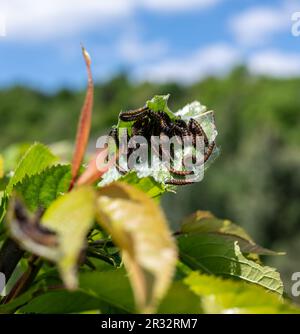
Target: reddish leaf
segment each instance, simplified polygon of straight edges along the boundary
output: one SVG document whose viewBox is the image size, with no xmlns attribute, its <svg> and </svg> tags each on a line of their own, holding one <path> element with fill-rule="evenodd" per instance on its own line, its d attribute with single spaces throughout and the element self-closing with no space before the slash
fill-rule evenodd
<svg viewBox="0 0 300 334">
<path fill-rule="evenodd" d="M 77 186 L 87 184 L 91 184 L 98 180 L 108 171 L 110 167 L 112 167 L 116 160 L 116 156 L 112 157 L 106 164 L 105 161 L 108 155 L 108 150 L 106 147 L 105 149 L 99 150 L 99 152 L 93 156 L 87 168 L 84 172 L 79 178 L 76 183 Z"/>
<path fill-rule="evenodd" d="M 70 188 L 72 188 L 74 184 L 77 177 L 80 166 L 82 162 L 83 158 L 85 152 L 89 137 L 91 125 L 91 121 L 93 102 L 94 88 L 92 75 L 90 66 L 91 64 L 91 60 L 89 55 L 86 50 L 82 46 L 82 51 L 84 59 L 86 64 L 88 76 L 88 86 L 84 104 L 82 108 L 79 122 L 77 131 L 75 148 L 73 156 L 72 165 L 72 179 Z"/>
</svg>

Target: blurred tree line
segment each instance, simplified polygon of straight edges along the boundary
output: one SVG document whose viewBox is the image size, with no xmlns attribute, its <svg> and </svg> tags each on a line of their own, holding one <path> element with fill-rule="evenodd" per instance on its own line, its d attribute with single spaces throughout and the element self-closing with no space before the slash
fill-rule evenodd
<svg viewBox="0 0 300 334">
<path fill-rule="evenodd" d="M 168 194 L 162 203 L 174 228 L 181 218 L 197 209 L 210 210 L 219 217 L 231 219 L 246 228 L 255 239 L 265 247 L 287 252 L 287 256 L 268 258 L 269 263 L 280 267 L 285 283 L 289 286 L 291 272 L 300 271 L 300 262 L 297 257 L 300 252 L 300 86 L 300 79 L 273 79 L 265 77 L 253 77 L 243 68 L 237 68 L 229 76 L 222 78 L 211 77 L 189 86 L 185 86 L 174 83 L 161 84 L 145 83 L 132 83 L 124 73 L 103 84 L 96 85 L 92 133 L 95 139 L 116 123 L 119 111 L 139 107 L 154 95 L 171 93 L 169 106 L 174 111 L 195 99 L 215 110 L 217 126 L 219 131 L 218 144 L 221 148 L 221 155 L 207 172 L 203 181 L 195 185 L 178 188 L 178 195 Z M 84 97 L 85 91 L 77 92 L 62 90 L 51 96 L 25 87 L 14 87 L 0 91 L 0 149 L 4 149 L 12 143 L 36 140 L 51 143 L 66 139 L 73 140 L 76 130 L 77 120 Z"/>
</svg>

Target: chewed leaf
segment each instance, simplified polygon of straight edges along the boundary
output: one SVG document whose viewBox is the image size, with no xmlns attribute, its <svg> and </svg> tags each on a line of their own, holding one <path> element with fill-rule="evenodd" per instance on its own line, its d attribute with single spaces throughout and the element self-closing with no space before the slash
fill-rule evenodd
<svg viewBox="0 0 300 334">
<path fill-rule="evenodd" d="M 198 101 L 194 101 L 178 111 L 174 114 L 178 117 L 179 115 L 183 120 L 188 121 L 192 118 L 196 120 L 202 127 L 206 134 L 210 142 L 216 139 L 217 133 L 217 131 L 214 118 L 214 112 L 211 110 L 207 111 L 207 108 L 199 102 Z"/>
<path fill-rule="evenodd" d="M 52 203 L 43 216 L 40 223 L 36 217 L 28 215 L 20 204 L 13 209 L 15 213 L 8 225 L 11 237 L 15 239 L 24 249 L 28 251 L 57 263 L 60 273 L 65 284 L 68 289 L 73 289 L 77 287 L 77 278 L 76 273 L 78 258 L 85 244 L 85 238 L 93 223 L 95 212 L 95 195 L 93 189 L 89 187 L 79 187 L 73 191 L 62 196 Z"/>
<path fill-rule="evenodd" d="M 165 294 L 171 282 L 175 267 L 177 256 L 176 246 L 168 227 L 164 216 L 158 205 L 141 191 L 125 183 L 114 183 L 111 185 L 103 188 L 98 192 L 97 205 L 98 221 L 111 235 L 113 239 L 122 252 L 124 264 L 128 270 L 138 309 L 142 312 L 153 312 L 161 299 Z"/>
<path fill-rule="evenodd" d="M 149 166 L 148 163 L 138 163 L 135 167 L 131 172 L 135 172 L 135 173 L 139 179 L 148 178 L 152 178 L 158 183 L 163 185 L 166 191 L 167 191 L 173 188 L 169 186 L 164 184 L 165 181 L 170 178 L 170 173 L 166 166 L 160 162 L 157 156 L 153 156 L 153 162 L 152 166 Z M 123 176 L 118 170 L 116 166 L 114 165 L 105 173 L 102 180 L 100 181 L 99 186 L 103 186 L 123 178 Z"/>
<path fill-rule="evenodd" d="M 218 134 L 215 122 L 214 111 L 211 110 L 207 110 L 207 107 L 203 105 L 198 101 L 194 101 L 178 111 L 174 114 L 178 117 L 179 116 L 187 122 L 192 118 L 196 120 L 201 126 L 206 134 L 208 138 L 209 142 L 215 141 Z M 210 166 L 220 154 L 220 147 L 215 146 L 211 155 L 206 163 L 205 162 L 204 170 L 207 170 Z"/>
<path fill-rule="evenodd" d="M 207 136 L 210 144 L 216 140 L 217 133 L 213 111 L 207 111 L 206 107 L 196 101 L 186 106 L 174 114 L 168 107 L 168 100 L 171 95 L 157 95 L 146 102 L 146 106 L 154 112 L 162 111 L 168 114 L 168 115 L 172 121 L 180 118 L 188 123 L 188 121 L 192 118 L 200 124 Z M 139 179 L 150 177 L 154 178 L 155 181 L 166 186 L 166 190 L 173 190 L 173 187 L 168 187 L 168 181 L 172 180 L 174 176 L 169 169 L 168 164 L 162 162 L 157 155 L 153 155 L 150 164 L 147 160 L 136 162 L 130 170 L 135 172 Z M 123 174 L 114 166 L 104 175 L 99 185 L 102 186 L 109 184 L 114 181 L 120 180 Z M 132 135 L 132 127 L 135 121 L 126 122 L 119 119 L 117 126 L 119 133 L 122 128 L 126 128 L 129 135 Z M 210 155 L 204 166 L 204 170 L 206 170 L 219 154 L 219 148 L 214 146 Z M 192 170 L 196 180 L 201 181 L 203 177 L 203 168 L 195 165 Z M 174 151 L 175 159 L 173 160 L 182 162 L 182 150 L 180 146 Z M 191 156 L 193 149 L 190 147 L 191 152 L 189 152 L 187 146 L 184 153 Z M 119 161 L 122 166 L 122 159 L 126 158 L 121 156 Z"/>
</svg>

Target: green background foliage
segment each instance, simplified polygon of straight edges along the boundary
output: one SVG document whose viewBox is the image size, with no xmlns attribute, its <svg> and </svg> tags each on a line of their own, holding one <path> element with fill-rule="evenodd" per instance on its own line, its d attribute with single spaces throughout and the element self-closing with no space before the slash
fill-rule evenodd
<svg viewBox="0 0 300 334">
<path fill-rule="evenodd" d="M 221 155 L 207 172 L 204 179 L 201 183 L 178 189 L 177 195 L 170 193 L 165 195 L 162 202 L 174 231 L 183 217 L 199 209 L 212 211 L 216 216 L 229 219 L 245 228 L 258 244 L 268 248 L 287 252 L 287 256 L 268 257 L 265 262 L 280 269 L 288 293 L 291 273 L 299 270 L 298 255 L 300 251 L 300 157 L 299 153 L 300 133 L 300 97 L 299 93 L 300 79 L 279 80 L 260 77 L 252 77 L 242 68 L 238 68 L 223 79 L 209 78 L 190 86 L 183 86 L 173 83 L 158 85 L 148 83 L 132 84 L 125 75 L 120 75 L 105 83 L 97 85 L 95 89 L 95 105 L 93 113 L 91 151 L 93 151 L 97 137 L 107 132 L 116 121 L 119 111 L 142 106 L 146 100 L 157 94 L 172 93 L 168 104 L 173 111 L 194 100 L 199 100 L 210 108 L 215 110 L 217 127 L 219 132 L 218 143 L 221 147 Z M 54 143 L 65 139 L 73 141 L 80 109 L 84 96 L 84 91 L 76 92 L 65 90 L 50 95 L 23 87 L 14 87 L 0 91 L 0 149 L 5 152 L 13 143 L 38 141 L 48 143 Z M 12 159 L 20 153 L 12 148 L 6 153 L 5 163 L 9 164 L 8 156 Z M 84 299 L 84 295 L 75 295 L 74 298 Z"/>
</svg>

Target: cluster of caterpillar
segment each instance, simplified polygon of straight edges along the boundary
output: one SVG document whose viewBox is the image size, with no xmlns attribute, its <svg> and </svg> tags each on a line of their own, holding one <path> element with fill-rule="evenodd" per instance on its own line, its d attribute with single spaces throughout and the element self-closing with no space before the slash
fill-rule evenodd
<svg viewBox="0 0 300 334">
<path fill-rule="evenodd" d="M 154 111 L 146 106 L 135 110 L 123 111 L 119 114 L 119 120 L 126 122 L 133 122 L 132 129 L 132 136 L 143 136 L 150 144 L 152 136 L 161 136 L 162 134 L 170 138 L 174 136 L 178 137 L 182 139 L 185 136 L 192 136 L 192 143 L 194 148 L 196 148 L 196 143 L 197 137 L 203 137 L 204 147 L 204 163 L 210 158 L 215 146 L 215 141 L 210 142 L 205 132 L 199 123 L 195 119 L 191 118 L 188 123 L 179 118 L 173 121 L 165 111 Z M 166 184 L 181 185 L 191 184 L 194 181 L 182 179 L 172 179 L 165 182 Z M 179 176 L 184 176 L 193 174 L 193 171 L 177 170 L 171 167 L 169 170 L 172 174 Z M 113 128 L 108 134 L 114 138 L 117 145 L 118 145 L 118 132 L 117 128 Z M 119 166 L 118 168 L 121 173 L 125 173 Z M 160 152 L 155 152 L 159 155 L 160 157 Z M 160 151 L 163 149 L 160 146 Z"/>
</svg>

